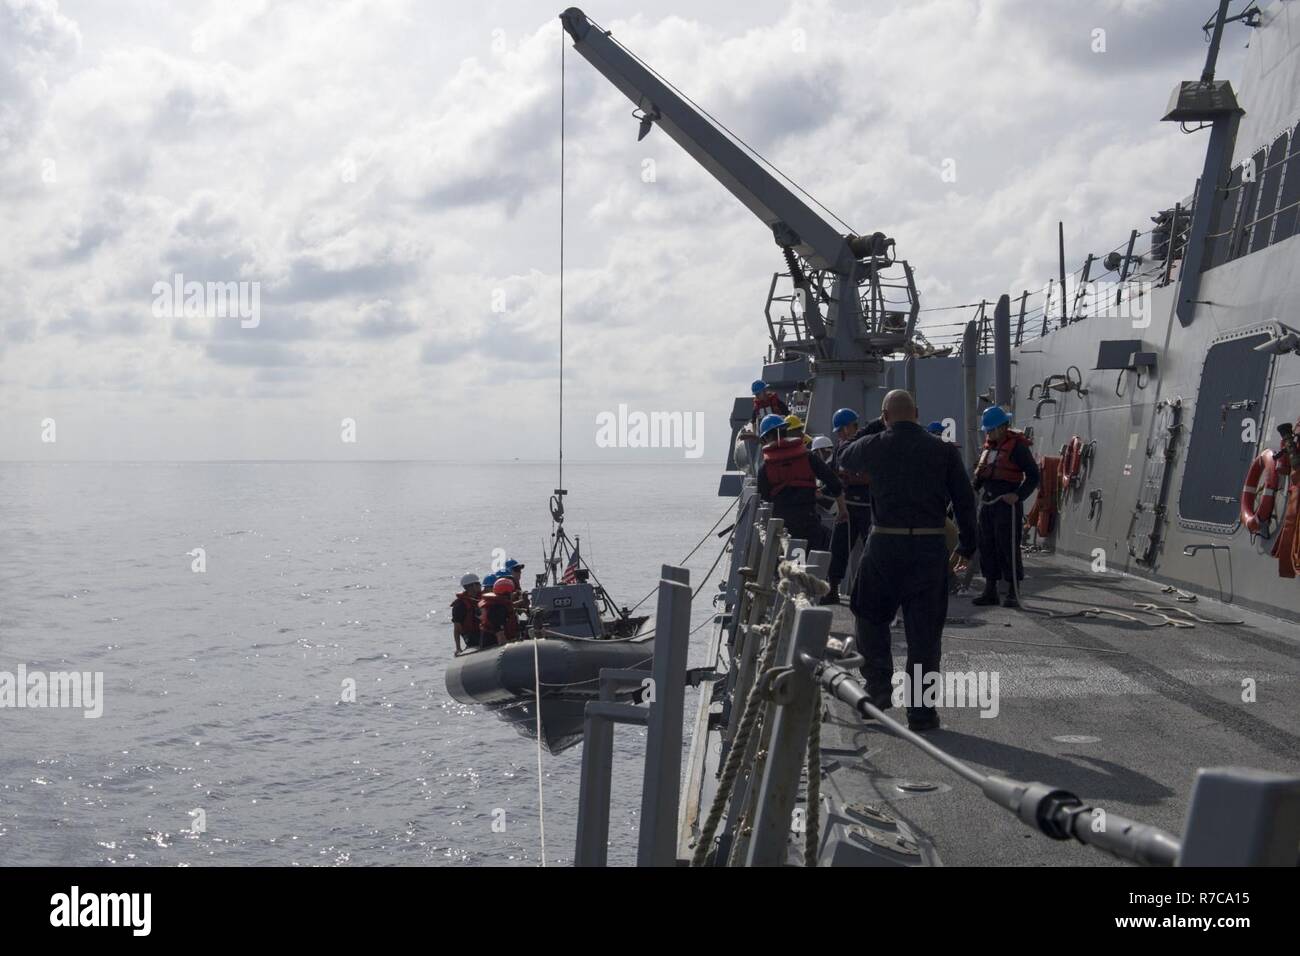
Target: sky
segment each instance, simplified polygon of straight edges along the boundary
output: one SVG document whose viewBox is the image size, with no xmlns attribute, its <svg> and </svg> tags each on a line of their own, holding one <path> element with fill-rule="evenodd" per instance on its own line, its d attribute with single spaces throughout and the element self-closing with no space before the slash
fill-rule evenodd
<svg viewBox="0 0 1300 956">
<path fill-rule="evenodd" d="M 494 460 L 554 458 L 559 438 L 560 5 L 496 0 L 455 6 L 410 0 L 132 2 L 0 0 L 0 460 L 417 459 Z M 885 231 L 914 268 L 925 309 L 1041 287 L 1056 270 L 1056 221 L 1063 221 L 1071 270 L 1191 192 L 1206 142 L 1159 121 L 1176 81 L 1200 75 L 1209 0 L 715 0 L 654 4 L 593 0 L 586 12 L 860 232 Z M 638 143 L 630 102 L 571 49 L 565 59 L 564 449 L 568 460 L 722 462 L 731 403 L 759 372 L 768 341 L 763 309 L 772 273 L 784 267 L 769 231 L 659 130 Z M 692 449 L 609 447 L 607 423 L 621 411 L 701 420 L 703 436 Z M 1236 80 L 1249 31 L 1237 25 L 1226 34 L 1219 76 Z M 969 312 L 933 312 L 928 324 L 969 318 Z"/>
</svg>

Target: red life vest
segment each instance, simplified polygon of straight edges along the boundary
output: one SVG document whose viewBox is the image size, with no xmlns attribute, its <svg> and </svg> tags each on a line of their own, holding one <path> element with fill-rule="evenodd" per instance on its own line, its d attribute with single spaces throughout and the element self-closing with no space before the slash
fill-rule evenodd
<svg viewBox="0 0 1300 956">
<path fill-rule="evenodd" d="M 465 610 L 465 617 L 461 623 L 462 635 L 467 636 L 477 636 L 480 632 L 480 625 L 477 599 L 471 597 L 464 592 L 457 593 L 451 605 L 453 609 L 459 605 L 463 606 Z"/>
<path fill-rule="evenodd" d="M 764 471 L 770 487 L 770 493 L 774 497 L 787 488 L 816 488 L 817 480 L 810 462 L 810 453 L 801 438 L 781 440 L 763 447 Z"/>
<path fill-rule="evenodd" d="M 765 392 L 753 398 L 753 411 L 751 417 L 751 422 L 759 420 L 765 414 L 772 413 L 786 415 L 785 406 L 780 397 L 773 393 Z"/>
<path fill-rule="evenodd" d="M 1062 458 L 1047 456 L 1040 461 L 1041 483 L 1038 488 L 1031 511 L 1025 517 L 1025 525 L 1036 528 L 1038 534 L 1042 539 L 1047 537 L 1055 530 L 1057 510 L 1057 496 L 1060 490 L 1062 473 Z"/>
<path fill-rule="evenodd" d="M 1014 461 L 1011 456 L 1018 445 L 1030 446 L 1031 442 L 1020 432 L 1009 430 L 1006 436 L 1001 442 L 995 442 L 990 438 L 986 438 L 984 449 L 976 469 L 976 477 L 982 481 L 1005 481 L 1018 484 L 1024 480 L 1024 471 Z"/>
<path fill-rule="evenodd" d="M 513 641 L 518 635 L 518 622 L 513 605 L 512 594 L 497 594 L 493 592 L 486 592 L 480 600 L 478 605 L 480 610 L 479 627 L 483 636 L 495 638 L 499 631 L 504 631 L 507 641 Z M 495 607 L 503 607 L 505 612 L 504 623 L 501 627 L 491 621 L 491 610 Z"/>
</svg>

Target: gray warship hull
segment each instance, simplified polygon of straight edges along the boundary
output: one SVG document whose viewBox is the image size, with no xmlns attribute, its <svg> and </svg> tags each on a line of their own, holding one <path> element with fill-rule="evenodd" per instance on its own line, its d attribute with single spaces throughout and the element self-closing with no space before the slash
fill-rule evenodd
<svg viewBox="0 0 1300 956">
<path fill-rule="evenodd" d="M 937 745 L 992 773 L 1052 782 L 1176 834 L 1186 825 L 1190 789 L 1198 767 L 1243 765 L 1294 774 L 1300 766 L 1300 586 L 1271 554 L 1279 521 L 1252 535 L 1240 517 L 1245 473 L 1260 450 L 1277 444 L 1277 427 L 1300 418 L 1300 355 L 1259 350 L 1291 331 L 1285 320 L 1300 297 L 1296 205 L 1300 200 L 1300 3 L 1277 3 L 1263 10 L 1247 67 L 1232 169 L 1255 163 L 1253 185 L 1236 173 L 1215 199 L 1219 206 L 1190 324 L 1177 314 L 1187 236 L 1175 231 L 1163 250 L 1120 242 L 1121 253 L 1142 253 L 1142 262 L 1096 281 L 1090 262 L 1027 311 L 1025 298 L 1010 297 L 1010 407 L 1041 455 L 1056 455 L 1076 437 L 1091 452 L 1078 480 L 1060 495 L 1052 534 L 1032 537 L 1024 600 L 1061 616 L 1031 616 L 1020 610 L 972 607 L 967 596 L 954 595 L 945 632 L 944 671 L 1000 674 L 1000 707 L 994 716 L 969 708 L 944 711 L 944 728 L 929 736 Z M 873 863 L 1092 865 L 1117 862 L 1077 845 L 1066 849 L 1025 830 L 931 758 L 838 702 L 828 702 L 822 730 L 822 789 L 841 828 L 851 828 Z M 998 392 L 992 301 L 982 305 L 962 337 L 975 354 L 890 359 L 860 407 L 875 410 L 889 388 L 912 388 L 924 419 L 946 420 L 956 441 L 974 445 L 974 418 Z M 727 731 L 717 717 L 723 706 L 703 696 L 695 716 L 678 851 L 689 857 L 714 794 Z M 760 377 L 796 398 L 811 377 L 807 363 L 775 352 Z M 731 672 L 734 636 L 720 626 L 709 655 L 719 674 Z M 854 634 L 850 612 L 836 607 L 832 634 L 846 640 Z M 1189 626 L 1163 626 L 1135 605 L 1155 605 Z M 1112 358 L 1153 355 L 1154 366 L 1144 371 Z M 733 436 L 748 419 L 748 399 L 736 399 Z M 722 489 L 752 495 L 751 480 L 730 478 Z M 1078 381 L 1065 391 L 1042 386 L 1063 376 Z M 907 654 L 901 628 L 895 627 L 895 660 Z M 1137 618 L 1077 613 L 1102 606 Z M 1275 516 L 1285 513 L 1285 483 L 1275 503 Z M 896 841 L 900 821 L 909 839 Z"/>
<path fill-rule="evenodd" d="M 749 397 L 736 399 L 731 415 L 732 442 L 718 494 L 738 499 L 738 520 L 692 714 L 671 859 L 715 863 L 803 861 L 820 865 L 1084 865 L 1117 860 L 1081 846 L 1092 841 L 1066 812 L 1069 847 L 1027 829 L 971 787 L 972 780 L 1040 780 L 1155 828 L 1146 844 L 1103 847 L 1136 862 L 1296 861 L 1294 824 L 1300 805 L 1300 582 L 1274 553 L 1290 495 L 1285 476 L 1271 500 L 1275 515 L 1254 528 L 1250 498 L 1272 494 L 1246 478 L 1268 449 L 1284 457 L 1300 412 L 1300 335 L 1290 314 L 1300 289 L 1300 2 L 1281 0 L 1229 16 L 1226 2 L 1206 26 L 1213 39 L 1202 80 L 1179 85 L 1165 119 L 1205 129 L 1205 174 L 1178 202 L 1136 215 L 1156 222 L 1067 273 L 1063 239 L 1059 273 L 1039 293 L 996 294 L 953 334 L 923 325 L 912 271 L 882 234 L 839 237 L 647 67 L 574 9 L 562 17 L 578 51 L 636 104 L 644 132 L 659 125 L 771 229 L 788 267 L 774 276 L 765 311 L 772 341 L 766 366 L 755 372 L 824 435 L 838 406 L 872 414 L 891 387 L 914 391 L 924 421 L 937 419 L 973 466 L 982 409 L 1002 404 L 1070 480 L 1038 494 L 1054 515 L 1026 535 L 1025 609 L 975 608 L 958 588 L 950 601 L 943 670 L 998 677 L 995 705 L 942 710 L 945 725 L 926 739 L 971 771 L 961 774 L 836 692 L 800 699 L 800 678 L 827 680 L 835 666 L 798 650 L 804 631 L 852 657 L 853 620 L 845 607 L 827 615 L 776 587 L 790 568 L 811 570 L 816 562 L 759 508 L 750 447 L 740 435 L 752 412 Z M 1259 843 L 1233 857 L 1242 817 L 1210 797 L 1230 777 L 1229 789 L 1271 796 L 1251 812 L 1282 832 L 1280 852 Z M 1223 29 L 1238 22 L 1253 31 L 1240 101 L 1212 72 Z M 646 794 L 673 746 L 676 714 L 651 711 Z M 642 827 L 641 863 L 667 862 L 660 822 Z M 604 861 L 599 829 L 579 824 L 578 863 Z M 584 765 L 584 808 L 602 800 L 600 749 Z M 808 722 L 808 766 L 795 763 L 805 742 L 788 734 Z M 785 664 L 762 671 L 769 644 Z M 906 654 L 901 629 L 895 627 L 895 660 Z"/>
</svg>

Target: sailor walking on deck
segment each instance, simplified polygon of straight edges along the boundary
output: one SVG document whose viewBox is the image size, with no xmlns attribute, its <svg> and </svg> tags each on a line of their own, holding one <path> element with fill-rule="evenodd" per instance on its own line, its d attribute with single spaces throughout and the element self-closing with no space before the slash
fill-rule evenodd
<svg viewBox="0 0 1300 956">
<path fill-rule="evenodd" d="M 844 499 L 848 506 L 848 520 L 836 524 L 833 530 L 831 545 L 831 560 L 828 576 L 830 590 L 821 600 L 822 605 L 840 604 L 839 586 L 846 575 L 850 553 L 859 539 L 865 539 L 870 530 L 871 518 L 869 481 L 865 473 L 846 469 L 839 461 L 840 455 L 858 436 L 860 428 L 858 412 L 848 408 L 842 408 L 835 413 L 832 420 L 833 433 L 837 441 L 832 460 L 844 488 Z M 883 431 L 883 424 L 874 431 Z"/>
<path fill-rule="evenodd" d="M 979 541 L 980 567 L 985 580 L 984 592 L 971 603 L 981 606 L 997 605 L 999 601 L 998 580 L 1006 580 L 1009 586 L 1008 594 L 1002 602 L 1004 607 L 1017 607 L 1016 583 L 1024 578 L 1019 544 L 1023 518 L 1023 502 L 1038 486 L 1040 478 L 1028 437 L 1010 428 L 1011 415 L 999 406 L 992 406 L 984 412 L 981 427 L 986 434 L 985 446 L 975 470 L 974 487 L 981 495 L 979 518 Z"/>
<path fill-rule="evenodd" d="M 948 605 L 948 553 L 943 535 L 947 509 L 951 502 L 959 534 L 958 554 L 969 558 L 976 549 L 975 501 L 958 449 L 930 434 L 918 423 L 915 401 L 906 390 L 893 390 L 884 397 L 881 420 L 886 430 L 856 438 L 837 457 L 842 468 L 865 473 L 871 481 L 873 523 L 850 603 L 856 618 L 859 649 L 865 659 L 862 670 L 872 702 L 883 710 L 891 705 L 893 671 L 890 626 L 898 609 L 902 607 L 908 652 L 904 685 L 913 695 L 905 697 L 909 727 L 918 731 L 937 729 L 940 720 L 934 707 L 922 704 L 917 677 L 939 673 L 942 632 Z"/>
<path fill-rule="evenodd" d="M 823 550 L 826 546 L 826 536 L 817 505 L 817 485 L 820 480 L 827 495 L 836 499 L 839 512 L 838 521 L 847 521 L 847 509 L 840 481 L 831 467 L 805 445 L 802 434 L 796 438 L 786 438 L 787 423 L 781 416 L 774 414 L 764 417 L 759 429 L 762 444 L 762 459 L 757 474 L 757 487 L 762 500 L 773 503 L 773 517 L 782 519 L 790 537 L 807 540 L 809 550 Z"/>
</svg>

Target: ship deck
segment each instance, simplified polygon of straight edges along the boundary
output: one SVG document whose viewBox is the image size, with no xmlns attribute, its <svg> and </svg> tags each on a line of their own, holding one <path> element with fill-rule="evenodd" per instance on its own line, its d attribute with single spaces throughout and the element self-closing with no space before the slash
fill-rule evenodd
<svg viewBox="0 0 1300 956">
<path fill-rule="evenodd" d="M 1196 623 L 1193 628 L 1153 627 L 1107 618 L 1051 618 L 1014 609 L 973 607 L 965 594 L 952 598 L 944 640 L 943 671 L 998 672 L 1000 705 L 996 717 L 982 717 L 976 708 L 942 710 L 943 727 L 927 735 L 935 744 L 985 772 L 1051 784 L 1074 792 L 1086 802 L 1181 835 L 1195 771 L 1202 766 L 1241 765 L 1294 773 L 1300 761 L 1300 630 L 1294 624 L 1202 598 L 1182 606 L 1203 618 L 1244 624 Z M 917 749 L 833 701 L 823 725 L 824 764 L 830 771 L 824 785 L 843 800 L 888 804 L 950 865 L 1099 865 L 1117 861 L 1076 843 L 1058 843 L 1030 830 Z M 1175 604 L 1153 581 L 1110 573 L 1096 575 L 1078 561 L 1055 556 L 1027 555 L 1024 603 L 1065 613 L 1098 605 L 1131 612 L 1134 603 Z M 833 632 L 851 634 L 853 621 L 847 607 L 837 607 Z M 906 651 L 901 625 L 894 626 L 895 666 L 902 667 Z M 898 789 L 899 781 L 937 783 L 929 792 L 909 793 Z M 1245 680 L 1256 682 L 1256 701 L 1243 702 Z"/>
</svg>

